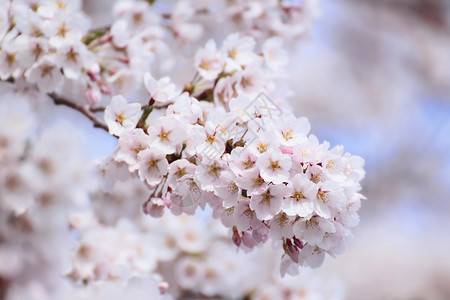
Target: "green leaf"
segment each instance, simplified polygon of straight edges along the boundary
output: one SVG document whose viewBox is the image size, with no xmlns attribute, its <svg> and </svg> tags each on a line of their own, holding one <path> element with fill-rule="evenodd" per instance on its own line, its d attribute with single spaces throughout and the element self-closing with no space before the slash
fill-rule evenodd
<svg viewBox="0 0 450 300">
<path fill-rule="evenodd" d="M 88 45 L 94 41 L 95 40 L 103 36 L 107 33 L 107 30 L 105 28 L 101 28 L 90 32 L 82 38 L 82 42 L 87 45 Z"/>
</svg>

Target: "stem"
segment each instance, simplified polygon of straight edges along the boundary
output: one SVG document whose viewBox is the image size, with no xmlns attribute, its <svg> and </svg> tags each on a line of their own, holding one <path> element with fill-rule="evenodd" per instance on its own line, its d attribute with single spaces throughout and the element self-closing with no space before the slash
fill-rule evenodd
<svg viewBox="0 0 450 300">
<path fill-rule="evenodd" d="M 53 101 L 56 105 L 63 105 L 71 108 L 76 110 L 80 112 L 93 122 L 93 126 L 96 128 L 100 128 L 108 132 L 109 132 L 108 126 L 102 121 L 92 112 L 91 113 L 90 109 L 88 105 L 82 105 L 75 103 L 72 102 L 59 96 L 54 93 L 50 93 L 49 96 Z"/>
<path fill-rule="evenodd" d="M 147 132 L 147 130 L 145 122 L 148 117 L 152 111 L 153 110 L 153 106 L 146 106 L 136 126 L 136 128 L 140 128 Z"/>
<path fill-rule="evenodd" d="M 93 42 L 104 36 L 108 31 L 110 29 L 107 27 L 103 28 L 96 29 L 91 31 L 82 38 L 82 42 L 87 46 L 88 46 Z"/>
<path fill-rule="evenodd" d="M 101 106 L 99 107 L 89 107 L 89 111 L 93 113 L 101 112 L 105 112 L 103 111 L 107 108 L 102 106 Z"/>
<path fill-rule="evenodd" d="M 164 189 L 164 187 L 166 183 L 168 178 L 168 174 L 167 173 L 164 177 L 164 181 L 162 183 L 161 188 L 158 194 L 157 193 L 157 197 L 158 197 L 162 198 L 162 194 Z"/>
<path fill-rule="evenodd" d="M 153 107 L 155 109 L 161 109 L 166 108 L 170 105 L 174 103 L 171 102 L 169 103 L 157 105 L 154 104 Z"/>
</svg>

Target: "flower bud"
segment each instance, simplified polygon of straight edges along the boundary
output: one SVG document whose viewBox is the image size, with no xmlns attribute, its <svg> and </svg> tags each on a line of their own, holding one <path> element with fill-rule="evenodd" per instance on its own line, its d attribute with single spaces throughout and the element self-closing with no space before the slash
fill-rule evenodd
<svg viewBox="0 0 450 300">
<path fill-rule="evenodd" d="M 242 239 L 241 241 L 241 237 L 240 237 L 236 227 L 233 227 L 233 234 L 232 239 L 234 244 L 238 247 L 240 246 Z"/>
<path fill-rule="evenodd" d="M 291 240 L 287 239 L 289 240 L 286 240 L 286 247 L 285 247 L 286 252 L 292 260 L 296 263 L 298 263 L 299 255 L 300 253 L 298 249 L 295 245 L 292 244 Z"/>
<path fill-rule="evenodd" d="M 165 207 L 165 203 L 163 199 L 159 198 L 150 198 L 143 206 L 143 212 L 153 217 L 158 218 L 163 216 Z"/>
<path fill-rule="evenodd" d="M 164 282 L 160 282 L 158 285 L 159 290 L 161 294 L 165 294 L 167 292 L 169 288 L 169 284 L 167 282 L 163 281 Z"/>
<path fill-rule="evenodd" d="M 86 91 L 85 95 L 87 99 L 89 104 L 91 105 L 95 105 L 99 103 L 101 99 L 101 95 L 99 90 L 97 89 L 91 88 Z"/>
</svg>

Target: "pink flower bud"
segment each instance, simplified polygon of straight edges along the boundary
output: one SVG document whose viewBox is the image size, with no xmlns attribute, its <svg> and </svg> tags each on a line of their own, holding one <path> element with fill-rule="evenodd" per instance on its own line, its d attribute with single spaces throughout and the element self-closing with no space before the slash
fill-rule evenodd
<svg viewBox="0 0 450 300">
<path fill-rule="evenodd" d="M 292 260 L 296 263 L 298 263 L 299 255 L 300 253 L 298 249 L 295 245 L 292 244 L 291 240 L 287 239 L 289 240 L 286 240 L 286 245 L 285 250 L 286 252 Z"/>
<path fill-rule="evenodd" d="M 234 244 L 238 247 L 240 246 L 242 239 L 241 241 L 241 237 L 240 237 L 236 227 L 233 227 L 233 234 L 232 239 Z"/>
<path fill-rule="evenodd" d="M 164 199 L 165 199 L 165 204 L 169 210 L 170 208 L 171 210 L 172 205 L 172 201 L 170 200 L 171 192 L 171 188 L 169 187 Z"/>
<path fill-rule="evenodd" d="M 95 64 L 94 62 L 90 68 L 89 67 L 88 73 L 92 74 L 93 75 L 97 75 L 99 74 L 101 70 L 100 66 L 96 61 Z"/>
<path fill-rule="evenodd" d="M 95 82 L 101 78 L 99 76 L 101 69 L 98 63 L 94 63 L 89 69 L 87 72 L 87 74 L 89 77 L 91 81 Z"/>
<path fill-rule="evenodd" d="M 143 211 L 144 213 L 156 218 L 162 217 L 164 213 L 165 207 L 165 203 L 163 199 L 159 198 L 150 198 L 143 206 Z"/>
<path fill-rule="evenodd" d="M 101 95 L 99 90 L 97 89 L 91 88 L 86 91 L 85 95 L 87 99 L 89 104 L 91 105 L 95 105 L 99 103 L 101 99 Z"/>
<path fill-rule="evenodd" d="M 101 81 L 99 81 L 98 84 L 102 93 L 106 94 L 110 94 L 111 93 L 111 89 L 105 82 Z"/>
<path fill-rule="evenodd" d="M 293 238 L 294 244 L 294 245 L 298 247 L 299 249 L 303 249 L 304 245 L 300 240 L 295 237 Z"/>
<path fill-rule="evenodd" d="M 283 154 L 287 154 L 292 155 L 293 153 L 293 147 L 291 146 L 286 146 L 282 145 L 281 144 L 280 149 Z"/>
<path fill-rule="evenodd" d="M 113 37 L 111 34 L 107 34 L 109 35 L 106 35 L 102 37 L 99 39 L 101 43 L 105 43 L 111 41 Z"/>
<path fill-rule="evenodd" d="M 167 292 L 169 288 L 169 284 L 167 282 L 163 281 L 164 282 L 160 282 L 158 285 L 159 290 L 161 294 L 165 294 Z"/>
</svg>

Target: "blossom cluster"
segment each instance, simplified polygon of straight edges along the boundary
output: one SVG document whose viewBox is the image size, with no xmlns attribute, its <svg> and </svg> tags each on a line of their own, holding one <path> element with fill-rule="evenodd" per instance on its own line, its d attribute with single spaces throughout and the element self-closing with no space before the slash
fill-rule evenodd
<svg viewBox="0 0 450 300">
<path fill-rule="evenodd" d="M 259 40 L 264 40 L 271 36 L 278 36 L 286 40 L 292 40 L 309 32 L 313 22 L 319 14 L 318 4 L 318 0 L 293 1 L 291 0 L 257 0 L 245 1 L 227 0 L 205 1 L 181 0 L 183 1 L 176 1 L 171 9 L 172 13 L 167 16 L 170 22 L 175 25 L 187 20 L 196 20 L 194 25 L 191 21 L 180 26 L 173 26 L 175 34 L 186 37 L 197 37 L 203 33 L 213 31 L 215 35 L 225 32 L 225 34 L 238 30 L 242 33 L 251 35 L 255 37 Z"/>
<path fill-rule="evenodd" d="M 293 265 L 321 266 L 326 252 L 333 256 L 342 252 L 346 242 L 351 236 L 350 228 L 358 224 L 360 200 L 364 198 L 359 192 L 361 188 L 359 182 L 364 176 L 363 159 L 343 152 L 343 146 L 331 148 L 328 142 L 320 143 L 314 135 L 309 135 L 310 125 L 306 118 L 296 118 L 292 113 L 281 109 L 283 99 L 274 102 L 264 93 L 251 100 L 258 90 L 269 90 L 274 82 L 263 77 L 270 67 L 272 55 L 256 55 L 251 37 L 234 34 L 227 37 L 219 50 L 212 40 L 197 52 L 195 62 L 199 78 L 186 85 L 183 94 L 166 77 L 156 81 L 148 72 L 143 79 L 151 101 L 142 109 L 139 103 L 129 103 L 121 96 L 115 96 L 105 111 L 105 119 L 111 134 L 118 136 L 118 149 L 113 158 L 117 168 L 125 167 L 147 184 L 152 193 L 144 206 L 144 212 L 156 217 L 161 216 L 167 206 L 174 214 L 194 214 L 199 206 L 204 208 L 207 202 L 212 208 L 214 216 L 221 219 L 223 224 L 231 230 L 234 243 L 246 250 L 272 239 L 284 250 L 282 272 L 296 273 Z M 257 71 L 246 77 L 250 69 Z"/>
<path fill-rule="evenodd" d="M 80 102 L 95 105 L 102 101 L 102 96 L 118 93 L 132 92 L 134 83 L 141 79 L 143 72 L 149 70 L 157 55 L 162 60 L 170 51 L 168 43 L 173 36 L 170 30 L 162 23 L 160 14 L 153 10 L 147 1 L 119 1 L 113 8 L 114 18 L 111 27 L 92 29 L 87 14 L 81 10 L 82 0 L 66 0 L 13 1 L 1 0 L 0 7 L 0 80 L 24 81 L 28 84 L 36 87 L 43 93 L 55 92 Z M 165 65 L 171 65 L 168 57 Z M 160 66 L 164 69 L 169 66 Z"/>
<path fill-rule="evenodd" d="M 71 258 L 71 266 L 68 271 L 69 277 L 77 283 L 83 281 L 89 287 L 102 282 L 120 285 L 130 277 L 145 278 L 145 274 L 152 273 L 160 288 L 168 285 L 168 293 L 178 299 L 205 297 L 224 299 L 264 299 L 268 297 L 287 300 L 300 295 L 304 299 L 343 299 L 342 286 L 324 277 L 306 271 L 298 277 L 292 277 L 290 281 L 279 276 L 279 252 L 268 245 L 249 253 L 237 253 L 234 245 L 227 235 L 227 231 L 218 220 L 204 219 L 194 216 L 165 214 L 160 218 L 149 218 L 137 210 L 146 196 L 142 191 L 145 184 L 136 178 L 129 178 L 122 181 L 117 181 L 103 192 L 99 190 L 92 202 L 97 208 L 91 213 L 74 214 L 71 218 L 71 226 L 77 229 L 80 234 Z M 117 214 L 118 208 L 129 210 L 129 213 Z M 268 288 L 261 288 L 262 284 Z"/>
<path fill-rule="evenodd" d="M 208 9 L 216 11 L 215 12 L 220 15 L 218 11 L 222 10 L 221 20 L 229 26 L 233 28 L 233 23 L 239 31 L 256 37 L 263 40 L 271 36 L 278 36 L 288 41 L 299 37 L 309 32 L 313 22 L 319 14 L 318 4 L 319 0 L 294 1 L 296 0 L 284 0 L 280 1 L 276 0 L 254 0 L 250 1 L 216 1 L 220 4 Z"/>
<path fill-rule="evenodd" d="M 195 4 L 190 1 L 179 1 L 171 7 L 167 14 L 156 9 L 147 1 L 121 0 L 114 4 L 112 24 L 104 28 L 93 29 L 89 18 L 82 8 L 82 0 L 66 0 L 13 1 L 1 0 L 0 8 L 0 80 L 25 81 L 28 85 L 36 86 L 42 93 L 55 92 L 73 100 L 96 105 L 104 101 L 109 103 L 107 96 L 118 94 L 132 94 L 139 86 L 143 73 L 151 69 L 156 72 L 166 72 L 174 67 L 182 53 L 174 53 L 169 45 L 178 43 L 183 50 L 187 48 L 182 45 L 201 39 L 206 27 L 220 29 L 219 23 L 211 21 L 212 18 L 230 20 L 242 19 L 248 28 L 247 32 L 262 40 L 268 37 L 260 35 L 264 32 L 271 32 L 280 39 L 287 36 L 291 38 L 307 31 L 313 18 L 317 14 L 315 0 L 300 4 L 283 1 L 255 1 L 251 3 Z"/>
<path fill-rule="evenodd" d="M 25 78 L 28 83 L 35 84 L 43 92 L 56 91 L 63 83 L 65 77 L 69 80 L 78 80 L 94 62 L 94 58 L 81 39 L 89 31 L 89 20 L 81 11 L 81 1 L 58 1 L 0 1 L 0 7 L 2 23 L 0 29 L 1 44 L 0 61 L 0 76 L 2 80 Z"/>
</svg>

